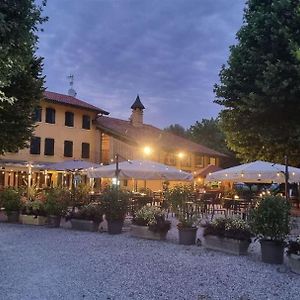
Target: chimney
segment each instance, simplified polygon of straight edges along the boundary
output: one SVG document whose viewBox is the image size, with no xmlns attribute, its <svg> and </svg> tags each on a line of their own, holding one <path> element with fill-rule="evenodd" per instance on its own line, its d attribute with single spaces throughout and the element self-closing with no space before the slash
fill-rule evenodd
<svg viewBox="0 0 300 300">
<path fill-rule="evenodd" d="M 137 95 L 137 97 L 135 101 L 132 105 L 131 107 L 132 111 L 131 118 L 130 116 L 130 121 L 133 126 L 139 127 L 143 126 L 143 111 L 145 108 L 143 104 L 142 104 L 140 100 L 139 95 Z"/>
<path fill-rule="evenodd" d="M 76 97 L 77 93 L 76 92 L 73 88 L 74 79 L 74 75 L 72 74 L 71 74 L 68 76 L 66 77 L 68 78 L 70 82 L 69 81 L 70 87 L 70 89 L 68 91 L 68 95 L 74 97 Z"/>
</svg>

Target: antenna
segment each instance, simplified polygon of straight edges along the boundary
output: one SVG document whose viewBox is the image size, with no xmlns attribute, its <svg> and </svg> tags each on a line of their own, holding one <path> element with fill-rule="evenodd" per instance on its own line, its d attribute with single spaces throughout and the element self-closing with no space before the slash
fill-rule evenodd
<svg viewBox="0 0 300 300">
<path fill-rule="evenodd" d="M 73 74 L 69 74 L 71 75 L 67 76 L 68 81 L 69 79 L 70 89 L 68 91 L 68 95 L 74 97 L 76 97 L 77 93 L 76 92 L 73 88 L 74 80 L 74 76 Z"/>
</svg>

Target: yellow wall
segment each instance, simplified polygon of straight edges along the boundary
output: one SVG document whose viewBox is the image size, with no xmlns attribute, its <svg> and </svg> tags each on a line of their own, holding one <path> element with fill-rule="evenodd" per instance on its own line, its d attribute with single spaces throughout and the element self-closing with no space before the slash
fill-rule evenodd
<svg viewBox="0 0 300 300">
<path fill-rule="evenodd" d="M 77 159 L 81 159 L 81 150 L 83 142 L 90 144 L 90 159 L 84 159 L 94 162 L 100 162 L 100 132 L 96 128 L 96 126 L 91 123 L 91 130 L 82 129 L 82 115 L 90 115 L 91 121 L 95 119 L 97 113 L 81 108 L 77 108 L 70 106 L 48 102 L 49 101 L 41 100 L 42 113 L 42 121 L 37 123 L 34 135 L 41 138 L 41 148 L 40 154 L 30 154 L 30 149 L 28 148 L 20 150 L 18 153 L 7 153 L 3 156 L 0 157 L 3 159 L 22 160 L 34 162 L 57 162 L 65 160 Z M 44 155 L 45 138 L 52 138 L 55 140 L 54 147 L 54 155 L 52 156 Z M 55 124 L 51 124 L 45 123 L 45 116 L 47 107 L 56 109 Z M 66 140 L 73 141 L 73 157 L 64 157 L 64 141 Z M 65 113 L 66 111 L 74 113 L 74 127 L 69 127 L 65 126 Z"/>
</svg>

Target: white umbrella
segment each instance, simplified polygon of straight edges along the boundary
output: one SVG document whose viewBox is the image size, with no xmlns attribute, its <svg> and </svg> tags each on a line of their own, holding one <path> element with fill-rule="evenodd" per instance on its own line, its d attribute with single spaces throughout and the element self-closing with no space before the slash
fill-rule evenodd
<svg viewBox="0 0 300 300">
<path fill-rule="evenodd" d="M 268 182 L 285 183 L 285 165 L 270 163 L 272 162 L 258 161 L 254 162 L 248 163 L 234 167 L 229 168 L 209 174 L 206 178 L 207 181 L 223 181 L 225 180 L 237 182 Z M 300 182 L 300 168 L 288 167 L 289 173 L 289 182 Z"/>
<path fill-rule="evenodd" d="M 124 161 L 118 164 L 119 173 L 118 177 L 124 179 L 128 179 L 153 180 L 174 180 L 179 181 L 192 180 L 193 178 L 192 174 L 177 169 L 166 165 L 151 161 L 139 160 L 133 160 L 131 161 Z M 111 178 L 116 177 L 116 167 L 115 163 L 110 165 L 104 166 L 94 169 L 89 169 L 87 172 L 88 177 L 93 178 Z"/>
<path fill-rule="evenodd" d="M 86 170 L 90 168 L 96 168 L 100 166 L 100 164 L 93 163 L 88 161 L 76 160 L 68 160 L 66 161 L 59 162 L 57 163 L 49 164 L 44 166 L 44 169 L 58 171 L 67 171 L 82 170 Z"/>
</svg>

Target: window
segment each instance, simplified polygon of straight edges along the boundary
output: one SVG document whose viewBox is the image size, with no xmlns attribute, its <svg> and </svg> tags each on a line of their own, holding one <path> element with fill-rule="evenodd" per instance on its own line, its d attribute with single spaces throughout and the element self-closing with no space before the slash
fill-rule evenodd
<svg viewBox="0 0 300 300">
<path fill-rule="evenodd" d="M 50 108 L 46 108 L 46 123 L 55 124 L 55 109 Z"/>
<path fill-rule="evenodd" d="M 30 149 L 30 154 L 40 154 L 40 148 L 41 138 L 39 137 L 33 137 L 31 138 Z"/>
<path fill-rule="evenodd" d="M 216 165 L 216 158 L 214 157 L 210 157 L 209 160 L 209 164 L 212 165 Z"/>
<path fill-rule="evenodd" d="M 36 107 L 34 111 L 33 118 L 34 121 L 37 122 L 41 122 L 42 120 L 42 108 L 40 107 Z"/>
<path fill-rule="evenodd" d="M 90 144 L 88 143 L 82 143 L 82 155 L 81 153 L 82 158 L 89 158 L 90 156 Z"/>
<path fill-rule="evenodd" d="M 73 155 L 73 142 L 71 141 L 65 141 L 64 144 L 64 156 L 67 157 L 72 157 Z"/>
<path fill-rule="evenodd" d="M 165 156 L 165 164 L 168 165 L 176 165 L 176 158 L 174 154 L 172 153 L 167 153 Z"/>
<path fill-rule="evenodd" d="M 85 129 L 90 129 L 90 116 L 84 115 L 83 114 L 82 123 L 82 128 Z"/>
<path fill-rule="evenodd" d="M 196 167 L 201 168 L 203 168 L 204 164 L 203 166 L 204 161 L 204 157 L 202 156 L 196 155 L 195 158 L 195 163 Z"/>
<path fill-rule="evenodd" d="M 65 112 L 65 126 L 72 127 L 74 127 L 74 113 L 70 112 Z"/>
<path fill-rule="evenodd" d="M 44 155 L 54 155 L 54 139 L 50 138 L 46 138 L 45 140 L 45 144 Z"/>
</svg>

